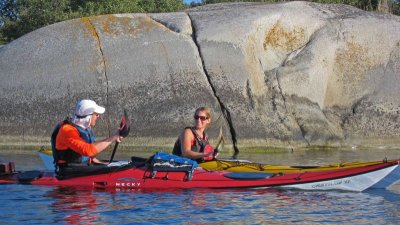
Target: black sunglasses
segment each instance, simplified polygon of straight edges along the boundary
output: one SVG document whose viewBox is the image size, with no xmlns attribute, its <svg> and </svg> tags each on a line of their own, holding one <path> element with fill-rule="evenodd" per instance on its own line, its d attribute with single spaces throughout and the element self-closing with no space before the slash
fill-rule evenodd
<svg viewBox="0 0 400 225">
<path fill-rule="evenodd" d="M 199 120 L 204 121 L 208 119 L 208 117 L 204 116 L 202 116 L 194 115 L 194 119 L 196 120 L 201 119 Z"/>
</svg>

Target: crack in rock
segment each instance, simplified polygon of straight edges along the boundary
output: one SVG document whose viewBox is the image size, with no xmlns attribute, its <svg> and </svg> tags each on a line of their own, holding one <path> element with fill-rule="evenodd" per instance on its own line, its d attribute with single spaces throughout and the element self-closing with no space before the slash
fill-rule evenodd
<svg viewBox="0 0 400 225">
<path fill-rule="evenodd" d="M 108 98 L 109 90 L 106 62 L 103 50 L 100 39 L 100 37 L 95 27 L 90 19 L 86 17 L 84 17 L 81 19 L 89 25 L 89 28 L 95 38 L 96 42 L 96 46 L 97 46 L 100 53 L 101 59 L 101 64 L 102 64 L 104 68 L 104 72 L 103 74 L 105 78 L 106 82 L 106 108 L 109 108 Z M 107 113 L 108 117 L 107 124 L 107 128 L 110 135 L 110 116 L 108 111 Z"/>
<path fill-rule="evenodd" d="M 234 150 L 234 154 L 233 154 L 232 158 L 236 159 L 238 154 L 239 154 L 239 150 L 237 146 L 237 139 L 236 130 L 234 129 L 233 122 L 232 120 L 230 111 L 228 109 L 217 94 L 216 90 L 211 81 L 210 75 L 209 74 L 205 66 L 204 60 L 201 51 L 201 49 L 196 37 L 196 31 L 195 27 L 193 23 L 193 20 L 189 13 L 187 14 L 190 20 L 192 27 L 192 38 L 196 46 L 201 60 L 203 71 L 213 92 L 213 93 L 219 104 L 223 115 L 226 122 L 227 122 L 232 139 L 232 142 Z"/>
</svg>

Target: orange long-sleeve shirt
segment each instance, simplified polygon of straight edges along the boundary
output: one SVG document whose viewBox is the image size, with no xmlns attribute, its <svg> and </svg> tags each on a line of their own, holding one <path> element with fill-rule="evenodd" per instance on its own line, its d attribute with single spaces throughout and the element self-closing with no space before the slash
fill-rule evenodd
<svg viewBox="0 0 400 225">
<path fill-rule="evenodd" d="M 65 150 L 70 149 L 78 153 L 83 156 L 87 156 L 91 157 L 96 155 L 97 151 L 94 145 L 92 144 L 87 143 L 84 139 L 81 138 L 78 129 L 73 126 L 69 124 L 64 124 L 60 129 L 58 135 L 57 133 L 56 142 L 56 149 L 61 150 Z"/>
</svg>

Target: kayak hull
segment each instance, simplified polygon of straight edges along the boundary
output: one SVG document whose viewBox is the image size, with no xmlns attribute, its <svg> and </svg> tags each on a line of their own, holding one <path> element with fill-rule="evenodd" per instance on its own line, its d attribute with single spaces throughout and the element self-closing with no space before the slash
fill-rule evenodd
<svg viewBox="0 0 400 225">
<path fill-rule="evenodd" d="M 118 167 L 112 168 L 106 173 L 75 177 L 64 179 L 58 179 L 54 172 L 42 172 L 38 171 L 30 173 L 31 177 L 24 176 L 24 172 L 14 172 L 10 174 L 0 176 L 0 184 L 21 183 L 35 185 L 84 187 L 109 190 L 124 189 L 165 189 L 212 188 L 269 188 L 273 187 L 288 188 L 293 188 L 307 190 L 332 190 L 363 191 L 370 188 L 395 172 L 398 173 L 399 161 L 390 161 L 361 167 L 336 170 L 298 173 L 281 173 L 279 174 L 231 172 L 223 171 L 211 171 L 200 168 L 195 169 L 190 177 L 187 172 L 166 172 L 158 171 L 154 173 L 147 167 L 136 167 L 130 164 Z M 389 184 L 385 186 L 379 186 L 385 189 Z"/>
<path fill-rule="evenodd" d="M 399 167 L 393 166 L 395 167 L 389 167 L 384 169 L 378 170 L 372 172 L 355 175 L 354 176 L 335 179 L 331 179 L 324 181 L 307 183 L 288 185 L 281 187 L 288 188 L 294 188 L 306 190 L 330 190 L 333 188 L 348 191 L 362 191 L 368 189 L 363 187 L 373 188 L 371 187 L 378 188 L 373 186 L 386 177 L 397 169 Z M 387 186 L 381 186 L 381 188 L 386 188 L 390 186 L 387 182 Z"/>
</svg>

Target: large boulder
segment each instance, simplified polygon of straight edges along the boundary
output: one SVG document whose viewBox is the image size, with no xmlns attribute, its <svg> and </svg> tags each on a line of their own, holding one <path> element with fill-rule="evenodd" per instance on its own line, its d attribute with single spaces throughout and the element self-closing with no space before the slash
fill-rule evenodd
<svg viewBox="0 0 400 225">
<path fill-rule="evenodd" d="M 209 129 L 211 137 L 215 137 L 221 126 L 227 140 L 236 147 L 254 146 L 290 147 L 319 145 L 328 146 L 384 144 L 398 144 L 400 133 L 399 123 L 400 101 L 397 97 L 400 93 L 400 17 L 363 11 L 346 5 L 328 5 L 305 2 L 290 2 L 279 4 L 240 3 L 208 5 L 191 9 L 185 12 L 158 14 L 130 14 L 108 15 L 71 20 L 51 25 L 32 32 L 0 48 L 0 129 L 1 143 L 9 143 L 18 140 L 42 140 L 50 134 L 55 123 L 72 112 L 77 99 L 90 98 L 107 107 L 104 123 L 100 123 L 96 130 L 99 136 L 105 136 L 114 130 L 124 107 L 132 117 L 133 125 L 128 143 L 140 145 L 171 145 L 184 126 L 191 125 L 194 110 L 200 106 L 210 106 L 214 112 L 214 123 Z"/>
</svg>

